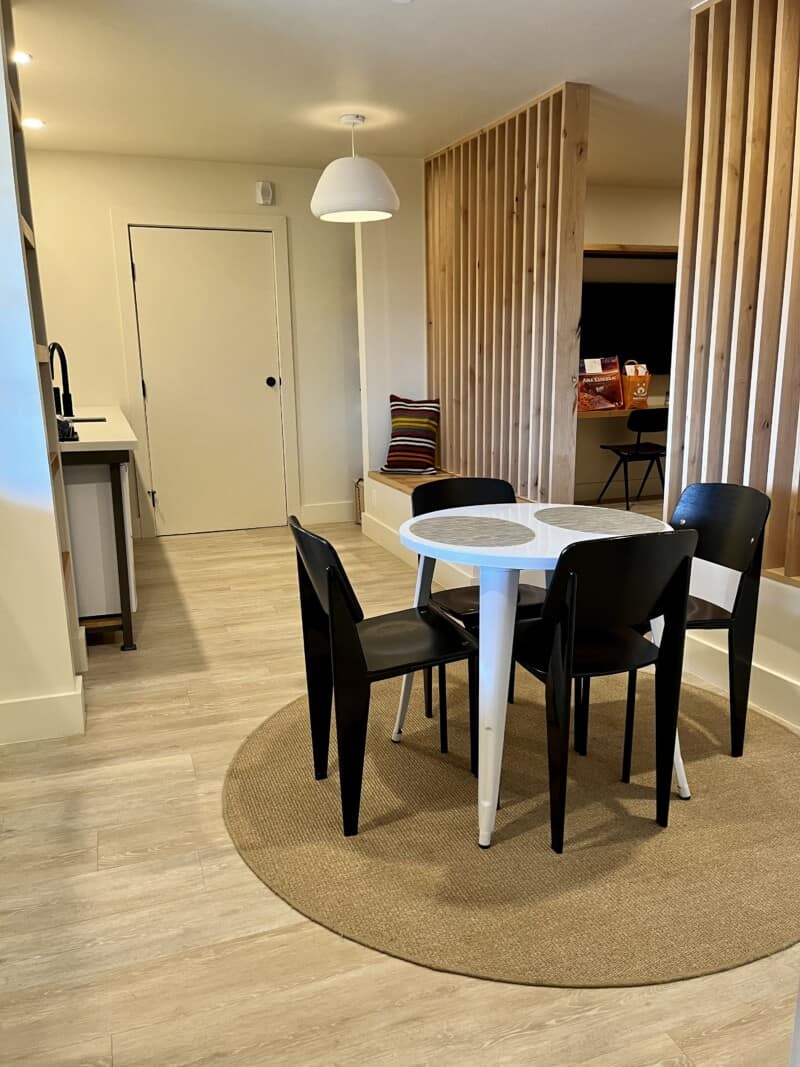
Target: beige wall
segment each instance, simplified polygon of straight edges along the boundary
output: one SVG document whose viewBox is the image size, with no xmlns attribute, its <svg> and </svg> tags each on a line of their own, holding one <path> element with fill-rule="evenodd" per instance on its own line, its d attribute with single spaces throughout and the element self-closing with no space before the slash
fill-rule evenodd
<svg viewBox="0 0 800 1067">
<path fill-rule="evenodd" d="M 679 228 L 681 188 L 624 187 L 591 185 L 587 192 L 585 244 L 630 244 L 677 245 Z"/>
<path fill-rule="evenodd" d="M 360 225 L 356 230 L 358 307 L 361 384 L 363 471 L 379 468 L 385 460 L 390 432 L 389 393 L 420 399 L 426 396 L 426 317 L 425 296 L 423 163 L 418 159 L 380 159 L 381 163 L 397 189 L 401 204 L 400 211 L 391 221 Z"/>
<path fill-rule="evenodd" d="M 247 165 L 73 153 L 32 152 L 29 158 L 37 240 L 49 337 L 63 343 L 69 357 L 75 404 L 128 404 L 111 221 L 111 209 L 135 209 L 140 220 L 143 211 L 158 222 L 158 212 L 278 214 L 288 219 L 302 504 L 309 521 L 342 518 L 352 515 L 352 481 L 360 471 L 359 375 L 355 299 L 355 253 L 352 227 L 318 222 L 310 213 L 309 203 L 318 175 L 317 170 L 259 165 Z M 258 178 L 275 181 L 277 202 L 272 209 L 256 206 L 254 183 Z"/>
</svg>

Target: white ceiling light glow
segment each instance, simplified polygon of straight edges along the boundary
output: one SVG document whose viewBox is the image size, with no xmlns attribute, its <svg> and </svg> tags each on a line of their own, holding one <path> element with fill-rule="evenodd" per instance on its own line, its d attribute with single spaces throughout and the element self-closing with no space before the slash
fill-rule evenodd
<svg viewBox="0 0 800 1067">
<path fill-rule="evenodd" d="M 16 49 L 11 53 L 11 61 L 17 65 L 25 65 L 30 64 L 33 58 L 30 53 Z"/>
<path fill-rule="evenodd" d="M 34 117 L 22 118 L 22 127 L 29 129 L 40 129 L 44 128 L 46 124 L 44 120 Z"/>
<path fill-rule="evenodd" d="M 356 223 L 390 219 L 399 209 L 399 198 L 391 182 L 381 167 L 375 161 L 355 155 L 355 128 L 365 123 L 364 115 L 343 115 L 340 121 L 351 128 L 351 156 L 336 159 L 327 166 L 321 175 L 311 200 L 311 212 L 323 221 Z"/>
</svg>

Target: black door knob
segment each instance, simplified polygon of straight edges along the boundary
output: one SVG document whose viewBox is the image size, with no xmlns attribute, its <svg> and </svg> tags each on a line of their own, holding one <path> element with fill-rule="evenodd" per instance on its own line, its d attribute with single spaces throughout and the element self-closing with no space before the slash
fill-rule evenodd
<svg viewBox="0 0 800 1067">
<path fill-rule="evenodd" d="M 269 376 L 265 379 L 266 385 L 272 388 L 277 384 L 277 379 L 273 376 Z"/>
</svg>

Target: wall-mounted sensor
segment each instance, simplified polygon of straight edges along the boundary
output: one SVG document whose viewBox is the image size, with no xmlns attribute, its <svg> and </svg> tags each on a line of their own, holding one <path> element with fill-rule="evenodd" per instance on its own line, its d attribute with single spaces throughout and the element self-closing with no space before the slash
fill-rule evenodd
<svg viewBox="0 0 800 1067">
<path fill-rule="evenodd" d="M 268 206 L 272 206 L 274 202 L 274 187 L 272 182 L 268 181 L 258 181 L 256 184 L 256 202 L 261 205 Z"/>
</svg>

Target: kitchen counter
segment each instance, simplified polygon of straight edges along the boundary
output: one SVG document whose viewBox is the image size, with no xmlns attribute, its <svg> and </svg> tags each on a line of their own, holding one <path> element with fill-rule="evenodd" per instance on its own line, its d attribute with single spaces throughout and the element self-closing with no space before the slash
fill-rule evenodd
<svg viewBox="0 0 800 1067">
<path fill-rule="evenodd" d="M 129 468 L 138 440 L 119 406 L 77 407 L 72 421 L 80 440 L 59 442 L 63 469 L 80 621 L 91 630 L 122 630 L 122 651 L 136 650 L 133 623 L 136 601 L 129 481 Z"/>
<path fill-rule="evenodd" d="M 70 420 L 79 436 L 79 441 L 60 441 L 61 452 L 86 452 L 133 451 L 138 447 L 138 441 L 129 423 L 119 407 L 94 406 L 76 408 L 74 419 Z M 83 418 L 104 419 L 105 421 L 80 422 Z"/>
</svg>

